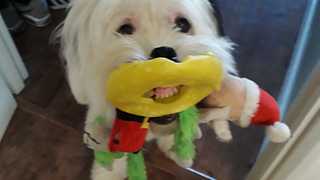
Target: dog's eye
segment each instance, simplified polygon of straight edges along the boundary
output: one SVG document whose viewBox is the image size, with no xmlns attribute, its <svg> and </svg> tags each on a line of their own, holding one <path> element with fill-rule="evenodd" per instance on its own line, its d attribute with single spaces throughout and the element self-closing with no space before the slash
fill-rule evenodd
<svg viewBox="0 0 320 180">
<path fill-rule="evenodd" d="M 132 24 L 128 23 L 126 24 L 124 24 L 119 27 L 117 31 L 119 33 L 123 35 L 131 35 L 135 32 L 135 28 Z"/>
<path fill-rule="evenodd" d="M 190 22 L 188 21 L 189 20 L 183 17 L 177 17 L 175 20 L 175 24 L 176 24 L 175 28 L 177 28 L 180 32 L 185 33 L 189 33 L 191 29 L 191 27 L 192 27 Z"/>
</svg>

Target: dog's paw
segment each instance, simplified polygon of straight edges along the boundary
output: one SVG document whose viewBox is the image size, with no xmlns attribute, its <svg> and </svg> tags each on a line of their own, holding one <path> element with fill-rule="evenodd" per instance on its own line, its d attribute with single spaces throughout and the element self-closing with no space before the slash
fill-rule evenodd
<svg viewBox="0 0 320 180">
<path fill-rule="evenodd" d="M 217 120 L 209 123 L 209 127 L 210 125 L 213 130 L 214 128 L 215 133 L 217 136 L 218 140 L 220 140 L 222 142 L 230 142 L 232 139 L 232 134 L 229 126 L 229 122 L 224 120 Z"/>
<path fill-rule="evenodd" d="M 193 163 L 193 160 L 192 159 L 186 160 L 184 160 L 178 157 L 175 152 L 170 151 L 165 153 L 165 154 L 179 166 L 183 168 L 188 168 L 192 167 Z"/>
<path fill-rule="evenodd" d="M 225 107 L 221 108 L 204 108 L 200 109 L 200 123 L 209 123 L 216 120 L 227 120 L 229 119 L 230 111 L 230 107 Z"/>
<path fill-rule="evenodd" d="M 228 143 L 232 141 L 232 135 L 230 131 L 218 131 L 217 133 L 216 131 L 217 139 L 220 141 L 226 143 Z"/>
<path fill-rule="evenodd" d="M 203 135 L 202 132 L 201 128 L 198 126 L 196 132 L 195 138 L 197 139 L 201 139 Z"/>
<path fill-rule="evenodd" d="M 106 168 L 103 166 L 102 166 L 96 162 L 93 165 L 91 172 L 91 180 L 125 180 L 127 176 L 126 165 L 126 159 L 121 159 L 119 160 L 115 160 L 113 165 L 112 169 Z"/>
<path fill-rule="evenodd" d="M 157 141 L 159 149 L 169 158 L 175 162 L 175 163 L 181 167 L 186 168 L 188 168 L 192 166 L 193 165 L 193 161 L 192 159 L 188 160 L 182 160 L 182 159 L 178 157 L 176 153 L 172 151 L 172 148 L 174 144 L 174 135 L 168 135 L 170 136 L 165 136 L 158 139 Z M 199 127 L 200 133 L 201 131 Z"/>
<path fill-rule="evenodd" d="M 89 132 L 84 132 L 83 136 L 83 140 L 84 144 L 86 144 L 87 147 L 91 149 L 96 150 L 98 149 L 98 145 L 99 147 L 102 143 L 91 135 Z"/>
<path fill-rule="evenodd" d="M 83 141 L 87 146 L 89 148 L 98 151 L 105 151 L 107 147 L 107 135 L 105 135 L 104 131 L 101 127 L 92 125 L 88 125 L 85 127 L 85 131 L 83 135 Z"/>
</svg>

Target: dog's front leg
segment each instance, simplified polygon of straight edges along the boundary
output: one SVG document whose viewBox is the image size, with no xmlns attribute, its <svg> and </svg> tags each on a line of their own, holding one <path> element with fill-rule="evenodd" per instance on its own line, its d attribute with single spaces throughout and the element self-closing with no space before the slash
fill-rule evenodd
<svg viewBox="0 0 320 180">
<path fill-rule="evenodd" d="M 127 159 L 126 157 L 122 157 L 124 158 L 114 160 L 112 166 L 113 167 L 107 168 L 96 162 L 94 162 L 91 173 L 91 179 L 94 180 L 124 180 L 127 176 Z"/>
<path fill-rule="evenodd" d="M 230 142 L 232 139 L 232 135 L 229 124 L 229 121 L 225 120 L 214 120 L 210 122 L 208 124 L 215 132 L 218 138 L 221 142 Z"/>
<path fill-rule="evenodd" d="M 229 117 L 230 111 L 230 107 L 226 107 L 222 108 L 205 108 L 200 110 L 201 115 L 200 118 L 200 123 L 207 123 L 215 132 L 219 140 L 223 142 L 228 142 L 232 140 L 232 134 L 230 128 L 228 119 Z"/>
<path fill-rule="evenodd" d="M 87 117 L 85 124 L 85 126 L 83 138 L 84 143 L 88 146 L 88 148 L 98 151 L 106 151 L 107 146 L 107 142 L 109 138 L 110 131 L 112 124 L 112 120 L 114 119 L 115 115 L 115 114 L 111 108 L 110 107 L 108 111 L 97 108 L 91 106 L 88 110 Z"/>
<path fill-rule="evenodd" d="M 188 160 L 183 160 L 177 156 L 177 154 L 173 151 L 172 150 L 173 145 L 174 147 L 175 139 L 175 135 L 173 134 L 165 136 L 157 137 L 157 143 L 160 150 L 169 158 L 176 162 L 177 164 L 178 165 L 184 168 L 188 168 L 192 166 L 193 165 L 193 161 L 192 159 Z"/>
</svg>

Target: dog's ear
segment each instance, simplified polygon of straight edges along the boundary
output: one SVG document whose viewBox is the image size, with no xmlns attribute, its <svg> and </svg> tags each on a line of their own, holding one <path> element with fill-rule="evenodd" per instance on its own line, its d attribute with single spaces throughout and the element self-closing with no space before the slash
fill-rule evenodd
<svg viewBox="0 0 320 180">
<path fill-rule="evenodd" d="M 79 43 L 78 33 L 74 31 L 78 29 L 76 28 L 71 28 L 73 24 L 65 23 L 65 24 L 60 31 L 59 37 L 60 35 L 61 39 L 61 47 L 63 58 L 65 61 L 64 65 L 65 63 L 66 72 L 68 83 L 72 93 L 76 100 L 79 104 L 88 104 L 88 100 L 86 96 L 86 91 L 84 83 L 84 78 L 83 67 L 79 59 L 79 52 L 78 47 L 79 47 L 78 43 Z"/>
<path fill-rule="evenodd" d="M 220 10 L 217 0 L 208 0 L 212 8 L 213 12 L 213 16 L 215 17 L 218 29 L 218 32 L 220 36 L 225 36 L 225 34 L 223 22 L 223 18 L 221 13 Z"/>
<path fill-rule="evenodd" d="M 83 79 L 83 73 L 82 73 L 80 65 L 71 63 L 69 62 L 66 67 L 67 67 L 67 72 L 69 84 L 71 91 L 77 102 L 84 105 L 88 104 L 88 100 L 86 95 L 85 90 Z"/>
</svg>

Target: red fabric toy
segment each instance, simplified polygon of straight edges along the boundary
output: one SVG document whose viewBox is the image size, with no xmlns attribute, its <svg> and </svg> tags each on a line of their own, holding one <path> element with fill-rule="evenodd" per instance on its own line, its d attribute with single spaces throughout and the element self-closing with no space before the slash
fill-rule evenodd
<svg viewBox="0 0 320 180">
<path fill-rule="evenodd" d="M 146 137 L 148 132 L 149 126 L 148 118 L 145 118 L 137 116 L 127 114 L 123 112 L 120 112 L 120 117 L 118 112 L 118 118 L 114 120 L 114 122 L 109 141 L 108 145 L 108 149 L 112 152 L 127 152 L 132 153 L 139 152 L 142 148 L 145 142 Z"/>
<path fill-rule="evenodd" d="M 275 99 L 271 95 L 261 88 L 255 83 L 249 79 L 236 77 L 229 75 L 224 80 L 221 90 L 213 93 L 205 99 L 204 104 L 208 107 L 203 110 L 202 121 L 211 124 L 220 138 L 225 141 L 229 141 L 232 137 L 229 128 L 225 123 L 229 120 L 242 127 L 246 127 L 253 125 L 266 126 L 266 132 L 267 136 L 272 142 L 276 142 L 278 143 L 287 141 L 291 135 L 290 129 L 285 124 L 280 121 L 280 112 L 279 107 Z"/>
</svg>

